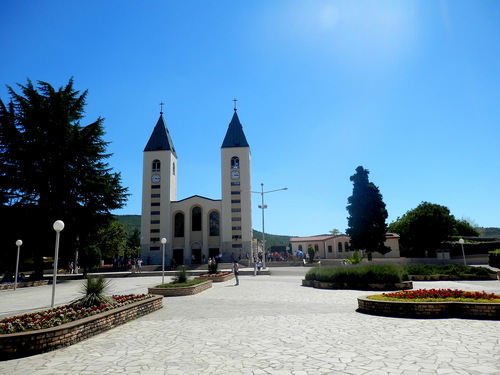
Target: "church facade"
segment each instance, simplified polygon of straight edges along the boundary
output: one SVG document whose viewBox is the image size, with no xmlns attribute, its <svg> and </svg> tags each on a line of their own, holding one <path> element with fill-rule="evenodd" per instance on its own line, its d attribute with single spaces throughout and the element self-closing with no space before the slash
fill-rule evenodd
<svg viewBox="0 0 500 375">
<path fill-rule="evenodd" d="M 163 116 L 162 111 L 144 150 L 143 158 L 142 214 L 141 219 L 141 259 L 149 260 L 151 264 L 161 264 L 165 248 L 165 265 L 197 264 L 206 263 L 210 257 L 221 256 L 224 261 L 235 260 L 252 253 L 251 172 L 251 157 L 250 148 L 246 138 L 235 107 L 234 112 L 221 146 L 221 199 L 213 199 L 196 195 L 177 201 L 178 156 Z"/>
</svg>

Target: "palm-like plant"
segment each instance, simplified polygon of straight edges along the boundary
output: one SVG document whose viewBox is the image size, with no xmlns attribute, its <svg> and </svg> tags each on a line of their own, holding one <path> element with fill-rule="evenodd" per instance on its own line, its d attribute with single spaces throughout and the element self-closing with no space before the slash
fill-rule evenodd
<svg viewBox="0 0 500 375">
<path fill-rule="evenodd" d="M 185 266 L 182 266 L 178 267 L 177 271 L 174 277 L 173 278 L 173 283 L 184 283 L 188 281 L 189 277 L 187 273 L 187 269 Z"/>
<path fill-rule="evenodd" d="M 86 283 L 82 284 L 81 292 L 83 296 L 73 301 L 71 304 L 75 306 L 89 307 L 94 306 L 100 306 L 104 304 L 112 303 L 113 301 L 110 297 L 106 296 L 105 292 L 109 289 L 110 281 L 106 279 L 102 276 L 95 277 L 87 276 Z"/>
</svg>

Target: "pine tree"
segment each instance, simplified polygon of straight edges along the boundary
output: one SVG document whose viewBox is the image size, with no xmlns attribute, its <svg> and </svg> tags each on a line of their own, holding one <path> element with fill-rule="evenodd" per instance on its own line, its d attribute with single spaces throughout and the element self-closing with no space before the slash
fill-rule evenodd
<svg viewBox="0 0 500 375">
<path fill-rule="evenodd" d="M 379 190 L 368 178 L 369 171 L 358 165 L 355 174 L 349 178 L 353 183 L 353 193 L 348 199 L 348 204 L 347 209 L 350 216 L 348 218 L 348 226 L 346 233 L 350 236 L 351 242 L 351 248 L 354 250 L 366 250 L 368 253 L 377 252 L 384 254 L 391 250 L 385 246 L 387 226 L 386 221 L 388 215 L 385 204 Z"/>
<path fill-rule="evenodd" d="M 29 79 L 25 86 L 19 85 L 21 95 L 8 86 L 11 99 L 7 106 L 0 99 L 0 149 L 2 156 L 0 171 L 0 210 L 9 212 L 14 235 L 23 239 L 24 254 L 30 250 L 40 266 L 42 256 L 49 256 L 53 247 L 54 235 L 51 224 L 57 219 L 63 220 L 66 225 L 61 237 L 61 257 L 72 259 L 77 236 L 79 240 L 80 253 L 80 265 L 90 266 L 97 260 L 95 246 L 98 229 L 108 225 L 112 218 L 110 211 L 122 207 L 127 199 L 127 189 L 121 186 L 121 174 L 113 172 L 105 160 L 111 156 L 106 153 L 107 142 L 103 140 L 104 131 L 102 117 L 83 127 L 80 122 L 83 118 L 87 90 L 81 93 L 73 88 L 73 78 L 67 85 L 56 90 L 47 82 L 39 82 L 36 88 Z M 13 240 L 7 237 L 0 238 L 0 242 Z"/>
</svg>

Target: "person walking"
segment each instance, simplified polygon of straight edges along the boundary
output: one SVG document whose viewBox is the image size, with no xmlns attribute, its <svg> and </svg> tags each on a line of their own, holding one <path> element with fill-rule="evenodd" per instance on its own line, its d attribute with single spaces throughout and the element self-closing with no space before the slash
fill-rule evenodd
<svg viewBox="0 0 500 375">
<path fill-rule="evenodd" d="M 235 277 L 236 282 L 235 286 L 238 286 L 239 284 L 239 266 L 237 260 L 233 261 L 232 269 Z"/>
</svg>

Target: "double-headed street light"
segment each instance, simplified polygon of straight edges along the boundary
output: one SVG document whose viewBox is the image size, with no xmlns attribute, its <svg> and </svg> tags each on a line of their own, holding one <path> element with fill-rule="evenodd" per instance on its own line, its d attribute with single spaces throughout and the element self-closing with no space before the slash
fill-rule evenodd
<svg viewBox="0 0 500 375">
<path fill-rule="evenodd" d="M 19 262 L 20 254 L 20 248 L 23 243 L 20 239 L 16 241 L 17 249 L 17 256 L 15 274 L 14 285 L 14 289 L 15 291 L 17 287 L 18 271 Z"/>
<path fill-rule="evenodd" d="M 254 191 L 251 192 L 254 193 L 261 194 L 261 205 L 257 206 L 262 210 L 262 233 L 263 255 L 263 268 L 265 268 L 266 251 L 265 244 L 265 226 L 264 211 L 268 206 L 264 204 L 264 196 L 265 194 L 279 191 L 287 190 L 287 188 L 275 189 L 277 190 L 264 191 L 264 185 L 265 184 L 261 183 L 261 190 L 260 192 Z"/>
<path fill-rule="evenodd" d="M 55 291 L 57 279 L 58 262 L 59 244 L 60 237 L 60 233 L 64 228 L 64 222 L 60 220 L 56 220 L 53 225 L 53 228 L 56 232 L 56 238 L 55 249 L 53 272 L 53 281 L 52 296 L 51 307 L 54 307 L 55 297 Z"/>
<path fill-rule="evenodd" d="M 161 242 L 163 247 L 162 256 L 162 285 L 164 284 L 164 280 L 165 266 L 165 244 L 167 243 L 167 239 L 165 238 L 161 238 Z"/>
</svg>

